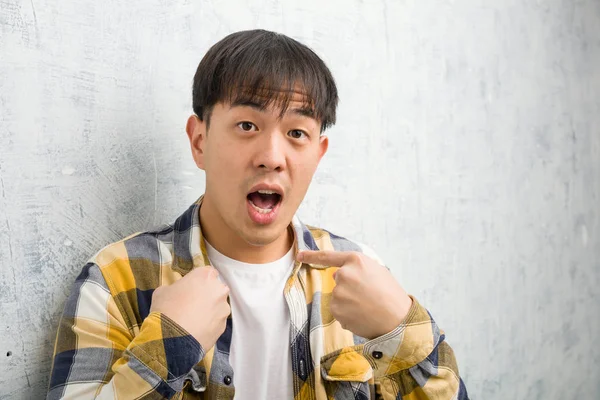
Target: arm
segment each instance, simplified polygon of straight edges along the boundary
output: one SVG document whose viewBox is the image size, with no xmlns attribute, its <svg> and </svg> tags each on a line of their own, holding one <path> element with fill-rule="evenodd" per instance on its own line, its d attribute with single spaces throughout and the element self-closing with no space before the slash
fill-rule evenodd
<svg viewBox="0 0 600 400">
<path fill-rule="evenodd" d="M 374 367 L 375 384 L 384 400 L 400 399 L 423 400 L 468 400 L 468 394 L 460 376 L 452 348 L 446 343 L 444 333 L 437 326 L 428 312 L 412 297 L 413 302 L 405 321 L 392 331 L 387 334 L 369 341 L 364 346 L 364 355 Z"/>
<path fill-rule="evenodd" d="M 193 367 L 204 357 L 204 351 L 196 339 L 172 320 L 160 312 L 151 312 L 143 322 L 135 336 L 128 327 L 115 301 L 98 266 L 92 262 L 83 268 L 66 303 L 59 325 L 55 346 L 48 394 L 46 399 L 87 399 L 140 398 L 146 396 L 150 398 L 172 398 L 176 393 L 181 391 L 186 380 L 197 380 Z"/>
<path fill-rule="evenodd" d="M 333 317 L 338 320 L 343 328 L 362 338 L 369 338 L 362 348 L 362 356 L 366 358 L 372 370 L 375 388 L 384 400 L 400 399 L 409 400 L 464 400 L 468 398 L 464 385 L 460 379 L 453 351 L 445 341 L 445 335 L 439 329 L 429 313 L 413 297 L 408 295 L 394 278 L 388 268 L 375 256 L 354 252 L 318 251 L 304 251 L 297 256 L 297 260 L 316 265 L 339 267 L 334 273 L 335 284 L 329 306 Z M 328 380 L 340 380 L 331 377 L 333 369 L 335 375 L 344 375 L 347 371 L 334 366 L 341 353 L 330 355 L 326 363 L 324 374 L 330 376 Z M 346 354 L 338 365 L 361 364 Z"/>
</svg>

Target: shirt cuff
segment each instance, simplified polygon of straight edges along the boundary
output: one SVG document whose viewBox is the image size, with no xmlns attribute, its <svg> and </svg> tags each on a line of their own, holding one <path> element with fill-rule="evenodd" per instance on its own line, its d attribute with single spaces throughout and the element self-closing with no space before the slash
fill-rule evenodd
<svg viewBox="0 0 600 400">
<path fill-rule="evenodd" d="M 363 355 L 369 362 L 373 369 L 375 379 L 396 373 L 414 366 L 423 361 L 433 351 L 439 340 L 440 332 L 428 311 L 418 303 L 414 297 L 410 296 L 412 300 L 412 305 L 407 315 L 402 323 L 390 332 L 366 342 L 363 348 Z"/>
<path fill-rule="evenodd" d="M 144 320 L 139 332 L 126 350 L 142 364 L 136 366 L 147 371 L 136 371 L 147 380 L 154 381 L 157 377 L 167 384 L 176 392 L 182 390 L 186 377 L 193 368 L 204 356 L 204 351 L 198 341 L 182 327 L 162 313 L 153 312 Z M 149 373 L 156 378 L 151 378 L 148 374 Z"/>
</svg>

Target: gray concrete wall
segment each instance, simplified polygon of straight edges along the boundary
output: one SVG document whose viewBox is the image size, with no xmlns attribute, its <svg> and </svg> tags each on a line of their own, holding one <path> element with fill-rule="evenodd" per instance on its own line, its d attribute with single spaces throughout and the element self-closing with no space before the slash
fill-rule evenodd
<svg viewBox="0 0 600 400">
<path fill-rule="evenodd" d="M 330 131 L 331 145 L 299 214 L 307 221 L 372 245 L 402 284 L 427 305 L 447 334 L 473 399 L 591 399 L 600 397 L 600 321 L 600 2 L 596 0 L 410 1 L 315 0 L 298 2 L 254 1 L 81 1 L 0 0 L 0 399 L 38 399 L 45 393 L 57 320 L 73 280 L 89 256 L 108 243 L 162 222 L 169 222 L 203 192 L 203 177 L 192 162 L 183 126 L 191 110 L 191 80 L 198 62 L 210 45 L 231 31 L 259 27 L 285 32 L 313 47 L 333 69 L 341 95 L 338 125 Z"/>
</svg>

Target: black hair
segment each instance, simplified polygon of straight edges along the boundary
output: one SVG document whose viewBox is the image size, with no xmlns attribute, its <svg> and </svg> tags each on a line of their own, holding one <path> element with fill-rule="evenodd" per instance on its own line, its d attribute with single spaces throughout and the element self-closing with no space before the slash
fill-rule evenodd
<svg viewBox="0 0 600 400">
<path fill-rule="evenodd" d="M 273 105 L 281 110 L 280 118 L 284 115 L 293 96 L 301 93 L 306 114 L 321 122 L 321 133 L 335 123 L 338 100 L 337 86 L 329 69 L 317 54 L 305 45 L 283 34 L 258 29 L 238 32 L 230 34 L 212 46 L 200 62 L 194 77 L 192 96 L 193 110 L 198 117 L 209 125 L 212 108 L 217 102 L 227 102 L 231 104 L 257 104 L 263 109 Z"/>
</svg>

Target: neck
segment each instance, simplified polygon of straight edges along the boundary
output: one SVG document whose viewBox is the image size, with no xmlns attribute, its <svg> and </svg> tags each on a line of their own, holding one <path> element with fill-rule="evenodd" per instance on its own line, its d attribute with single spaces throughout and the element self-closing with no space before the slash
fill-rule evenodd
<svg viewBox="0 0 600 400">
<path fill-rule="evenodd" d="M 210 200 L 205 197 L 200 208 L 200 221 L 203 238 L 214 248 L 220 253 L 228 257 L 241 262 L 252 264 L 262 264 L 272 262 L 281 258 L 288 252 L 292 245 L 294 236 L 289 227 L 274 241 L 270 243 L 262 245 L 257 245 L 249 243 L 229 227 L 215 209 Z"/>
</svg>

